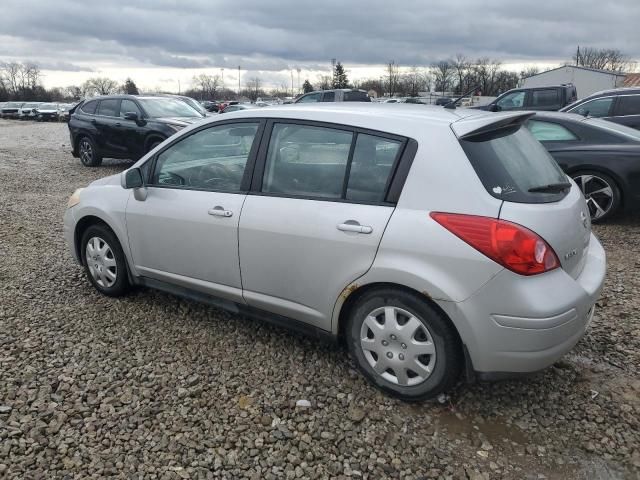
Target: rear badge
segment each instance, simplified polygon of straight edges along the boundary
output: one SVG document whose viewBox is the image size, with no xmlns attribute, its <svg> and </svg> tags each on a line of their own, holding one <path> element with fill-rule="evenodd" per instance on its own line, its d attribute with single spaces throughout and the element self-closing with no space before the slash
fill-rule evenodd
<svg viewBox="0 0 640 480">
<path fill-rule="evenodd" d="M 577 254 L 577 251 L 575 249 L 565 254 L 564 257 L 565 260 L 568 260 L 573 257 Z"/>
<path fill-rule="evenodd" d="M 580 216 L 584 228 L 587 229 L 588 227 L 588 217 L 583 210 L 582 212 L 581 210 Z"/>
</svg>

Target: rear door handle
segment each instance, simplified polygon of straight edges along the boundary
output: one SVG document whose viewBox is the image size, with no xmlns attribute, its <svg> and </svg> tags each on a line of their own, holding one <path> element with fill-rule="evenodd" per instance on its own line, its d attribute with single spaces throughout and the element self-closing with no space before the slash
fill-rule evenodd
<svg viewBox="0 0 640 480">
<path fill-rule="evenodd" d="M 338 230 L 348 232 L 353 232 L 367 234 L 371 234 L 373 230 L 371 226 L 360 225 L 358 222 L 352 221 L 348 221 L 338 225 L 337 228 Z"/>
<path fill-rule="evenodd" d="M 217 206 L 208 210 L 208 214 L 213 216 L 230 217 L 233 215 L 233 212 L 229 210 L 225 210 L 222 206 Z"/>
<path fill-rule="evenodd" d="M 121 127 L 121 123 L 115 123 L 115 127 Z"/>
</svg>

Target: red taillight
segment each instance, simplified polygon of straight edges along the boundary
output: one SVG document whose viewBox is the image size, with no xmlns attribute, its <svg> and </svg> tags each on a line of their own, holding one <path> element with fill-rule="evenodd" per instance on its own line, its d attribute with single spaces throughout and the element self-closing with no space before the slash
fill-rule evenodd
<svg viewBox="0 0 640 480">
<path fill-rule="evenodd" d="M 560 263 L 556 254 L 543 238 L 530 230 L 520 225 L 506 221 L 488 217 L 436 212 L 432 212 L 431 217 L 445 228 L 488 257 L 510 270 L 523 275 L 533 275 L 549 271 L 559 267 Z"/>
</svg>

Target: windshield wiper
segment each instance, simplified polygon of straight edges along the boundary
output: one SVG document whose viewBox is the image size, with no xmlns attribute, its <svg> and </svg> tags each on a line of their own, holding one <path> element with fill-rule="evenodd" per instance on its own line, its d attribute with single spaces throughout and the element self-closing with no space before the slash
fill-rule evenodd
<svg viewBox="0 0 640 480">
<path fill-rule="evenodd" d="M 528 192 L 533 193 L 558 193 L 571 187 L 571 183 L 567 182 L 558 183 L 550 184 L 542 186 L 535 187 L 528 189 Z"/>
</svg>

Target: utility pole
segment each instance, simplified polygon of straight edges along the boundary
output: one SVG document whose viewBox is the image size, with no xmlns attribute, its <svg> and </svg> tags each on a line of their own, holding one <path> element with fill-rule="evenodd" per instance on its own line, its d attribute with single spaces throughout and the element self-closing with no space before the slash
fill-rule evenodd
<svg viewBox="0 0 640 480">
<path fill-rule="evenodd" d="M 299 95 L 301 93 L 300 86 L 300 75 L 301 69 L 298 67 L 296 68 L 297 72 L 297 89 Z"/>
<path fill-rule="evenodd" d="M 577 48 L 576 61 L 576 66 L 579 66 L 580 62 L 580 53 L 579 44 Z"/>
<path fill-rule="evenodd" d="M 177 79 L 178 85 L 178 93 L 180 96 L 181 91 L 180 80 L 179 78 Z"/>
<path fill-rule="evenodd" d="M 240 77 L 241 71 L 241 67 L 239 64 L 238 69 L 238 101 L 240 98 L 240 93 L 241 89 L 240 84 L 241 80 Z"/>
<path fill-rule="evenodd" d="M 221 68 L 221 80 L 222 86 L 221 90 L 222 90 L 224 96 L 224 90 L 225 86 L 224 81 L 224 68 Z"/>
<path fill-rule="evenodd" d="M 295 97 L 294 88 L 294 81 L 293 70 L 290 70 L 291 78 L 291 91 L 292 97 Z"/>
</svg>

